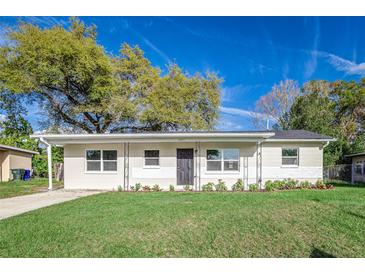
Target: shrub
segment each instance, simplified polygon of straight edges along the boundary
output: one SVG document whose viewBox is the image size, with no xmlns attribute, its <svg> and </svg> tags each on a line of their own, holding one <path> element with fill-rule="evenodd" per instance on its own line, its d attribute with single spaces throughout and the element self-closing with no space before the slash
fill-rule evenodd
<svg viewBox="0 0 365 274">
<path fill-rule="evenodd" d="M 244 184 L 242 179 L 238 179 L 236 183 L 232 186 L 232 191 L 244 191 Z"/>
<path fill-rule="evenodd" d="M 297 187 L 298 181 L 288 178 L 290 179 L 285 179 L 284 182 L 285 180 L 285 184 L 288 189 L 295 189 Z"/>
<path fill-rule="evenodd" d="M 141 183 L 137 183 L 137 184 L 134 185 L 136 186 L 132 186 L 130 187 L 132 191 L 133 191 L 137 192 L 141 190 L 142 186 L 142 184 Z"/>
<path fill-rule="evenodd" d="M 206 192 L 210 192 L 214 191 L 214 183 L 210 182 L 207 182 L 209 183 L 203 185 L 202 187 L 202 191 Z"/>
<path fill-rule="evenodd" d="M 249 190 L 250 192 L 254 192 L 258 191 L 258 186 L 255 184 L 250 184 L 249 186 Z"/>
<path fill-rule="evenodd" d="M 170 192 L 174 192 L 175 190 L 175 189 L 174 185 L 169 185 L 169 190 Z"/>
<path fill-rule="evenodd" d="M 193 191 L 193 190 L 192 186 L 188 185 L 184 185 L 183 189 L 185 190 L 183 191 Z"/>
<path fill-rule="evenodd" d="M 144 185 L 142 189 L 144 190 L 142 191 L 151 191 L 151 190 L 150 186 L 146 185 L 145 186 Z"/>
<path fill-rule="evenodd" d="M 275 189 L 282 190 L 287 188 L 286 185 L 286 181 L 277 180 L 276 179 L 273 183 Z"/>
<path fill-rule="evenodd" d="M 317 189 L 325 189 L 326 187 L 323 181 L 323 180 L 320 179 L 316 181 L 315 185 Z"/>
<path fill-rule="evenodd" d="M 277 188 L 275 186 L 277 185 L 273 182 L 269 180 L 270 181 L 265 182 L 265 190 L 268 191 L 273 191 Z"/>
<path fill-rule="evenodd" d="M 220 179 L 218 180 L 218 184 L 215 185 L 216 192 L 217 191 L 222 192 L 227 191 L 227 187 L 224 181 Z"/>
<path fill-rule="evenodd" d="M 311 187 L 311 183 L 308 181 L 304 181 L 300 183 L 300 188 L 303 189 L 310 189 Z"/>
<path fill-rule="evenodd" d="M 152 188 L 153 191 L 158 192 L 162 191 L 162 190 L 158 184 L 155 184 Z"/>
<path fill-rule="evenodd" d="M 325 184 L 327 190 L 328 189 L 332 189 L 335 187 L 331 184 Z"/>
<path fill-rule="evenodd" d="M 118 192 L 122 192 L 123 190 L 122 186 L 120 185 L 118 185 Z"/>
</svg>

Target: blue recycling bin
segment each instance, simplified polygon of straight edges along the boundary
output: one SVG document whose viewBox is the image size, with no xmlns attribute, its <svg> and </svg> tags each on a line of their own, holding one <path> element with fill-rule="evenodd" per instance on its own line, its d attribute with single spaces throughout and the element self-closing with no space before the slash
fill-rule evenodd
<svg viewBox="0 0 365 274">
<path fill-rule="evenodd" d="M 29 181 L 30 179 L 30 170 L 25 170 L 23 180 L 25 181 Z"/>
</svg>

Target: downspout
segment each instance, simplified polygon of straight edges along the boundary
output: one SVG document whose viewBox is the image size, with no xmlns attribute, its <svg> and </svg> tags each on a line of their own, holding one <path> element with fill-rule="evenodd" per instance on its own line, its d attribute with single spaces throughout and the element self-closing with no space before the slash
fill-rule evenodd
<svg viewBox="0 0 365 274">
<path fill-rule="evenodd" d="M 198 144 L 199 143 L 195 142 L 194 159 L 194 187 L 196 192 L 198 189 L 198 167 L 197 169 L 198 165 L 198 155 L 197 157 L 198 151 Z"/>
<path fill-rule="evenodd" d="M 262 142 L 264 141 L 261 141 L 260 144 L 260 180 L 259 178 L 260 182 L 260 186 L 262 189 Z"/>
<path fill-rule="evenodd" d="M 129 182 L 130 176 L 130 144 L 128 141 L 127 146 L 127 188 L 129 191 L 130 187 L 130 180 Z"/>
<path fill-rule="evenodd" d="M 48 175 L 49 185 L 48 190 L 52 190 L 53 187 L 52 182 L 52 150 L 51 144 L 46 141 L 42 136 L 39 140 L 41 140 L 39 141 L 45 145 L 46 145 L 47 149 L 47 153 L 48 171 Z"/>
<path fill-rule="evenodd" d="M 258 148 L 259 142 L 256 142 L 256 183 L 257 187 L 259 187 L 258 182 Z"/>
<path fill-rule="evenodd" d="M 126 187 L 126 144 L 124 141 L 123 146 L 123 189 L 126 190 L 127 190 Z"/>
<path fill-rule="evenodd" d="M 199 185 L 198 190 L 201 191 L 201 149 L 200 142 L 198 142 L 198 154 L 199 166 L 198 164 L 199 178 L 198 176 Z"/>
<path fill-rule="evenodd" d="M 262 188 L 262 141 L 257 141 L 256 160 L 256 184 L 261 190 Z"/>
<path fill-rule="evenodd" d="M 323 150 L 322 155 L 322 179 L 321 177 L 322 181 L 324 179 L 323 176 L 323 169 L 324 165 L 323 167 L 323 162 L 324 148 L 328 146 L 330 142 L 328 140 L 322 147 Z M 353 179 L 353 169 L 351 164 L 351 179 Z"/>
</svg>

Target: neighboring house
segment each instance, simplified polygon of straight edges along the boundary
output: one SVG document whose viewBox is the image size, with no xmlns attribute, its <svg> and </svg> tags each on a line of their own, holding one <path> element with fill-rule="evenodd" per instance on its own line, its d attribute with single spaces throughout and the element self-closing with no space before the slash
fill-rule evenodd
<svg viewBox="0 0 365 274">
<path fill-rule="evenodd" d="M 219 179 L 224 180 L 229 187 L 239 179 L 243 180 L 247 189 L 249 184 L 256 184 L 264 188 L 264 181 L 291 178 L 314 182 L 323 177 L 323 149 L 333 138 L 302 130 L 285 131 L 199 132 L 139 133 L 111 134 L 87 134 L 31 135 L 48 146 L 49 159 L 51 159 L 51 145 L 64 146 L 64 185 L 66 189 L 117 189 L 119 185 L 124 189 L 128 189 L 137 183 L 144 185 L 151 185 L 158 184 L 165 189 L 172 185 L 179 189 L 188 184 L 196 190 L 201 190 L 202 185 L 211 182 L 217 183 Z"/>
<path fill-rule="evenodd" d="M 344 156 L 352 159 L 352 164 L 351 179 L 352 183 L 365 183 L 365 152 L 361 153 L 360 153 L 348 155 Z"/>
<path fill-rule="evenodd" d="M 0 178 L 3 183 L 12 179 L 11 169 L 24 169 L 31 170 L 32 166 L 32 157 L 34 154 L 38 154 L 38 152 L 28 150 L 9 146 L 0 144 Z"/>
</svg>

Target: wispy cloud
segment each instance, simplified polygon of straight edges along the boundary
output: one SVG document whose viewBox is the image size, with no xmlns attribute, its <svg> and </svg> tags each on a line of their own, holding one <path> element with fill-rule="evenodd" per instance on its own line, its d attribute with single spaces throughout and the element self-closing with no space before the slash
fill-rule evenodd
<svg viewBox="0 0 365 274">
<path fill-rule="evenodd" d="M 139 32 L 134 29 L 127 20 L 122 19 L 121 24 L 122 22 L 122 26 L 124 29 L 128 29 L 132 34 L 136 36 L 146 45 L 160 56 L 165 62 L 170 63 L 171 63 L 171 60 L 168 55 L 164 52 L 147 38 Z"/>
<path fill-rule="evenodd" d="M 222 102 L 233 102 L 240 99 L 241 98 L 246 94 L 251 92 L 255 92 L 259 89 L 267 88 L 267 86 L 262 84 L 251 85 L 247 85 L 239 84 L 238 85 L 230 86 L 224 86 L 222 89 Z"/>
<path fill-rule="evenodd" d="M 357 75 L 364 76 L 365 74 L 365 62 L 360 63 L 356 63 L 330 53 L 321 52 L 321 55 L 326 58 L 327 58 L 329 62 L 333 67 L 339 71 L 342 71 L 350 75 Z"/>
<path fill-rule="evenodd" d="M 318 49 L 320 38 L 320 25 L 319 18 L 317 17 L 315 18 L 314 19 L 314 29 L 313 42 L 312 49 L 310 53 L 310 57 L 308 61 L 305 63 L 304 74 L 304 78 L 307 79 L 311 77 L 315 71 L 316 70 L 318 61 L 317 62 L 318 56 Z"/>
<path fill-rule="evenodd" d="M 161 50 L 158 47 L 145 37 L 141 35 L 141 38 L 144 43 L 154 51 L 163 59 L 168 63 L 171 63 L 171 59 Z"/>
<path fill-rule="evenodd" d="M 304 54 L 308 54 L 317 58 L 321 58 L 325 60 L 331 65 L 338 71 L 340 71 L 344 72 L 349 75 L 356 75 L 365 76 L 365 62 L 358 63 L 354 61 L 351 61 L 329 52 L 316 50 L 301 49 L 297 49 L 282 47 L 278 46 L 277 49 L 280 50 L 294 52 L 298 52 Z"/>
<path fill-rule="evenodd" d="M 254 111 L 237 108 L 225 107 L 221 106 L 220 109 L 221 112 L 226 114 L 242 116 L 243 117 L 256 118 L 254 117 L 265 119 L 269 118 L 265 115 Z"/>
<path fill-rule="evenodd" d="M 42 27 L 51 27 L 57 25 L 66 26 L 70 23 L 69 22 L 68 20 L 64 20 L 63 18 L 55 16 L 38 16 L 34 17 L 30 16 L 32 17 L 19 17 L 21 20 L 27 22 L 38 25 Z"/>
<path fill-rule="evenodd" d="M 230 131 L 241 130 L 245 128 L 241 125 L 237 123 L 230 121 L 228 120 L 230 119 L 222 119 L 218 122 L 217 129 L 217 130 Z"/>
</svg>

